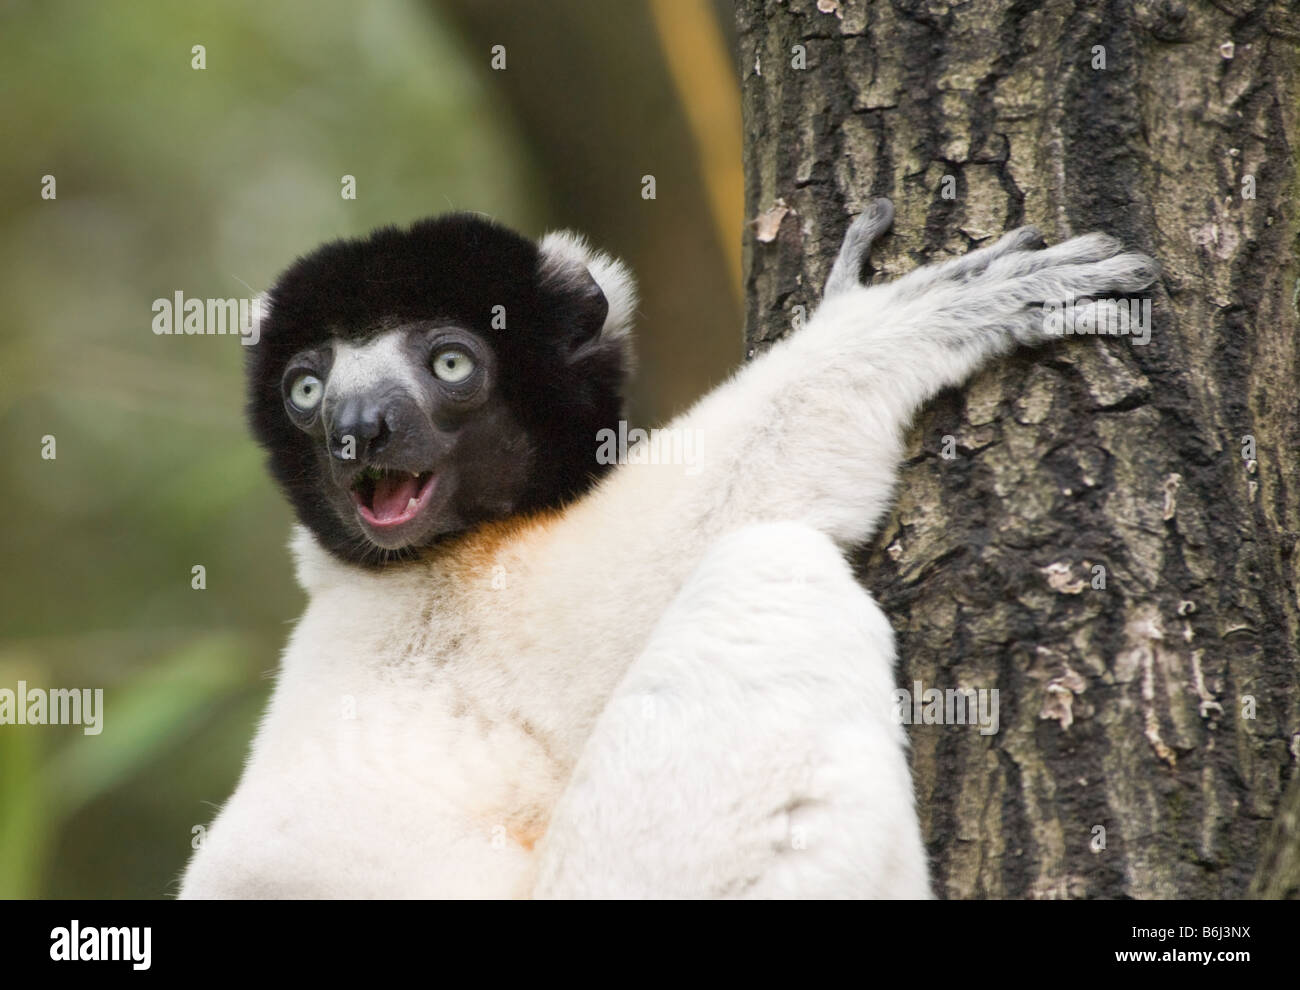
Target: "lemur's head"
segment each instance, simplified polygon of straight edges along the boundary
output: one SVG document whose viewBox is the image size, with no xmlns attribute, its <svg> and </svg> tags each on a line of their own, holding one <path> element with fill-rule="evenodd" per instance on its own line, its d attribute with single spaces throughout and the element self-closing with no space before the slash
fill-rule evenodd
<svg viewBox="0 0 1300 990">
<path fill-rule="evenodd" d="M 331 242 L 291 265 L 267 295 L 257 344 L 248 349 L 249 411 L 254 435 L 268 452 L 270 468 L 303 522 L 329 551 L 350 562 L 373 565 L 412 557 L 418 549 L 484 521 L 556 505 L 587 490 L 606 467 L 596 462 L 598 430 L 617 427 L 630 360 L 630 326 L 636 290 L 625 268 L 569 233 L 550 234 L 538 244 L 473 214 L 452 214 L 418 222 L 407 230 L 383 228 L 362 239 Z"/>
</svg>

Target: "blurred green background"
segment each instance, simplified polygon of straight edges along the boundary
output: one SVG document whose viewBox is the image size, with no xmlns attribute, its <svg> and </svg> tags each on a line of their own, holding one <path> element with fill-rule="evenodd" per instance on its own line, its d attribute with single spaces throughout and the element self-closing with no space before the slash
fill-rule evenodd
<svg viewBox="0 0 1300 990">
<path fill-rule="evenodd" d="M 284 547 L 291 516 L 270 483 L 243 421 L 242 348 L 237 337 L 153 335 L 154 298 L 250 296 L 316 243 L 452 208 L 480 210 L 534 236 L 553 226 L 574 226 L 631 263 L 641 279 L 640 372 L 630 419 L 645 426 L 677 412 L 739 361 L 740 124 L 726 7 L 703 0 L 556 0 L 550 4 L 410 0 L 175 3 L 168 2 L 0 2 L 0 121 L 6 150 L 0 165 L 0 472 L 5 500 L 0 576 L 0 687 L 103 688 L 103 734 L 88 737 L 78 726 L 0 726 L 0 897 L 159 897 L 172 895 L 196 825 L 206 824 L 233 788 L 290 624 L 302 606 Z M 356 176 L 357 200 L 340 198 L 341 176 Z M 207 590 L 190 588 L 194 564 L 207 568 Z M 491 69 L 492 46 L 505 45 L 507 69 Z M 41 459 L 43 436 L 56 437 L 57 459 Z M 57 199 L 40 198 L 44 175 L 55 176 Z M 640 196 L 645 174 L 656 176 L 657 199 Z M 205 46 L 206 69 L 192 69 L 193 45 Z"/>
</svg>

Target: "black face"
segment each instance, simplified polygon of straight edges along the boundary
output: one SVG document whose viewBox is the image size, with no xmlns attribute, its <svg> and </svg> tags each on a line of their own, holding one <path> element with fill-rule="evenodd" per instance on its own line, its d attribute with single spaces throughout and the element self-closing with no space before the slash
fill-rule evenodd
<svg viewBox="0 0 1300 990">
<path fill-rule="evenodd" d="M 597 431 L 618 426 L 624 371 L 622 345 L 603 346 L 599 335 L 608 309 L 605 298 L 584 268 L 561 279 L 539 280 L 540 255 L 533 242 L 472 216 L 454 215 L 417 224 L 408 231 L 384 229 L 363 240 L 331 243 L 296 264 L 278 281 L 250 361 L 250 413 L 255 434 L 270 453 L 270 466 L 303 521 L 329 550 L 347 561 L 375 566 L 412 557 L 419 549 L 488 520 L 557 505 L 587 490 L 603 469 L 595 460 Z"/>
<path fill-rule="evenodd" d="M 341 522 L 358 526 L 358 539 L 386 551 L 429 545 L 440 536 L 517 511 L 539 453 L 503 397 L 492 348 L 480 335 L 459 326 L 415 325 L 386 330 L 362 345 L 336 340 L 293 356 L 281 381 L 286 416 L 314 443 L 322 492 Z"/>
</svg>

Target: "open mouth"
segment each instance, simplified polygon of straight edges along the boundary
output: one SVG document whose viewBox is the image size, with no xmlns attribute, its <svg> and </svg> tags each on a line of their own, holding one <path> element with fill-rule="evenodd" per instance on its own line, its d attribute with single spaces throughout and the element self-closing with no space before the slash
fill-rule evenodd
<svg viewBox="0 0 1300 990">
<path fill-rule="evenodd" d="M 371 526 L 382 530 L 399 526 L 415 518 L 427 504 L 436 484 L 436 475 L 431 471 L 419 473 L 369 467 L 362 471 L 352 486 L 351 496 L 363 520 Z"/>
</svg>

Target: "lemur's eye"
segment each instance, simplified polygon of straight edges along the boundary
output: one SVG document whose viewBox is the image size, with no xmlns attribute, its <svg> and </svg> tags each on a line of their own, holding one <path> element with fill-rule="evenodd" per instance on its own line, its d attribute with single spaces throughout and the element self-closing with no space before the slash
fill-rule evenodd
<svg viewBox="0 0 1300 990">
<path fill-rule="evenodd" d="M 453 349 L 445 349 L 437 353 L 433 358 L 432 369 L 436 377 L 442 381 L 453 384 L 465 381 L 473 372 L 475 368 L 474 361 L 464 351 Z"/>
<path fill-rule="evenodd" d="M 319 378 L 309 373 L 305 373 L 295 379 L 290 389 L 290 399 L 294 406 L 301 411 L 306 412 L 313 410 L 320 403 L 323 393 L 323 385 Z"/>
</svg>

